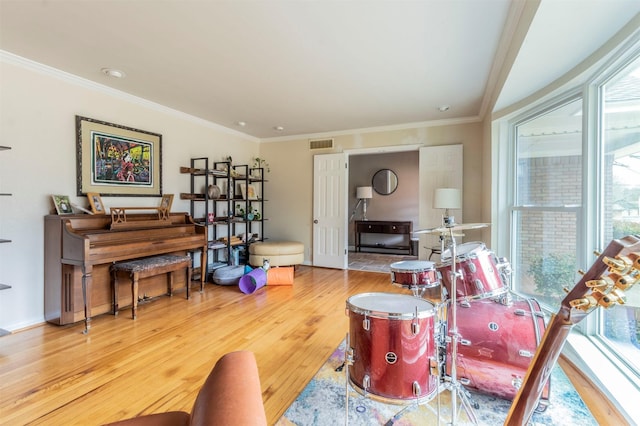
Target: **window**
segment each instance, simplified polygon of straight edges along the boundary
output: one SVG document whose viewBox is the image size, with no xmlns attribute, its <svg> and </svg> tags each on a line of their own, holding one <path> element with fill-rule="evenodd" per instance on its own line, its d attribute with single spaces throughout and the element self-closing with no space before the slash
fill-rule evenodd
<svg viewBox="0 0 640 426">
<path fill-rule="evenodd" d="M 593 247 L 605 248 L 612 239 L 640 233 L 640 37 L 613 54 L 608 62 L 593 75 L 582 76 L 589 81 L 580 86 L 562 88 L 571 91 L 531 106 L 517 117 L 494 123 L 499 150 L 495 158 L 509 159 L 494 176 L 494 186 L 504 191 L 495 197 L 494 207 L 498 214 L 497 251 L 507 253 L 512 267 L 512 289 L 521 295 L 536 298 L 549 312 L 556 313 L 565 294 L 563 288 L 573 288 L 579 279 L 578 268 L 589 268 L 595 259 L 590 253 Z M 576 327 L 563 353 L 571 353 L 572 359 L 627 416 L 640 412 L 637 405 L 640 388 L 640 284 L 626 292 L 626 303 L 606 309 L 600 308 L 593 311 Z M 497 178 L 504 175 L 512 177 L 505 183 Z"/>
<path fill-rule="evenodd" d="M 602 195 L 600 228 L 605 241 L 633 234 L 640 235 L 640 57 L 617 73 L 601 87 L 599 98 L 602 108 L 602 146 L 600 158 L 601 190 Z M 625 305 L 600 312 L 597 333 L 618 356 L 637 371 L 640 371 L 640 288 L 633 288 L 626 294 L 627 298 Z"/>
<path fill-rule="evenodd" d="M 581 212 L 582 170 L 582 99 L 578 98 L 555 107 L 523 123 L 516 125 L 516 143 L 515 166 L 516 174 L 515 203 L 512 209 L 513 237 L 514 247 L 511 260 L 514 272 L 513 283 L 517 292 L 536 298 L 540 302 L 556 310 L 564 296 L 563 287 L 573 287 L 576 264 L 578 225 Z"/>
</svg>

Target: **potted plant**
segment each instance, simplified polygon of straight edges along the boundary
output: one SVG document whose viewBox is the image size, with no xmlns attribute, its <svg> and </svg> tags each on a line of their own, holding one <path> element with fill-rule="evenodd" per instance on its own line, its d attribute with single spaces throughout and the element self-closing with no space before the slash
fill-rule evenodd
<svg viewBox="0 0 640 426">
<path fill-rule="evenodd" d="M 270 172 L 270 168 L 269 163 L 266 162 L 263 158 L 257 157 L 253 159 L 253 167 L 254 169 L 263 168 L 266 172 Z"/>
</svg>

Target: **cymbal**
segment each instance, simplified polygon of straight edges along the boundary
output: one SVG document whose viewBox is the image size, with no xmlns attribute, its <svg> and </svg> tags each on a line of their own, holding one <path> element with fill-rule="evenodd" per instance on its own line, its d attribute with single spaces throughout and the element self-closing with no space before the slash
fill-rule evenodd
<svg viewBox="0 0 640 426">
<path fill-rule="evenodd" d="M 424 233 L 433 234 L 441 234 L 448 233 L 451 231 L 456 231 L 485 228 L 491 225 L 488 223 L 471 223 L 467 224 L 455 224 L 450 227 L 441 227 L 426 229 L 419 230 L 412 232 L 415 234 L 420 234 Z"/>
</svg>

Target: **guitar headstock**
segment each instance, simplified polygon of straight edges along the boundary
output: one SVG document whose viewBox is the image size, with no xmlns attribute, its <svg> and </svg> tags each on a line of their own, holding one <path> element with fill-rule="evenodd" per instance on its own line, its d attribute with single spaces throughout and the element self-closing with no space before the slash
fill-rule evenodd
<svg viewBox="0 0 640 426">
<path fill-rule="evenodd" d="M 640 282 L 640 238 L 631 235 L 619 240 L 612 240 L 602 253 L 597 253 L 599 257 L 576 285 L 562 301 L 560 313 L 564 315 L 566 320 L 576 324 L 588 313 L 599 306 L 607 308 L 617 304 L 623 304 L 627 301 L 625 293 L 635 284 Z"/>
</svg>

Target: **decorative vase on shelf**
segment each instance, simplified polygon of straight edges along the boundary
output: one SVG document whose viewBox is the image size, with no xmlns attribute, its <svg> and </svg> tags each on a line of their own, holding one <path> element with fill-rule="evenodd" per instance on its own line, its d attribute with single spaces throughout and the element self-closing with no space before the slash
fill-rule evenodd
<svg viewBox="0 0 640 426">
<path fill-rule="evenodd" d="M 208 198 L 211 199 L 216 199 L 220 198 L 221 192 L 220 188 L 216 185 L 213 185 L 213 184 L 208 186 L 207 190 Z"/>
</svg>

